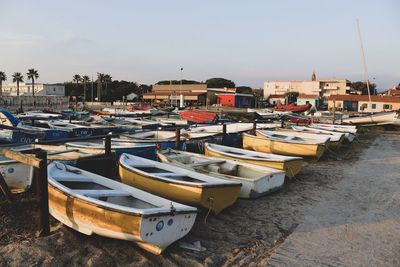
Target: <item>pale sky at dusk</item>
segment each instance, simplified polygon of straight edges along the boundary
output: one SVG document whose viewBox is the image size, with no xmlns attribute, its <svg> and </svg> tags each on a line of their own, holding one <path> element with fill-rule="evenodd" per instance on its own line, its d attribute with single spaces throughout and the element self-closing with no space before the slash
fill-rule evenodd
<svg viewBox="0 0 400 267">
<path fill-rule="evenodd" d="M 300 1 L 290 0 L 276 1 L 260 0 L 256 1 L 214 0 L 193 1 L 189 0 L 108 1 L 92 0 L 76 0 L 62 1 L 38 0 L 32 1 L 0 0 L 0 70 L 5 71 L 10 80 L 11 74 L 18 71 L 25 74 L 28 68 L 38 69 L 40 76 L 39 82 L 63 82 L 72 79 L 73 73 L 94 75 L 98 72 L 110 73 L 114 79 L 123 79 L 140 83 L 154 83 L 160 80 L 180 79 L 180 68 L 184 67 L 183 78 L 203 81 L 211 77 L 223 77 L 235 81 L 237 85 L 248 85 L 261 88 L 265 80 L 309 79 L 314 69 L 318 78 L 346 78 L 353 81 L 364 79 L 356 22 L 357 17 L 360 22 L 370 79 L 378 84 L 378 89 L 385 89 L 400 83 L 400 1 L 393 0 L 371 1 L 332 1 L 310 0 Z"/>
</svg>

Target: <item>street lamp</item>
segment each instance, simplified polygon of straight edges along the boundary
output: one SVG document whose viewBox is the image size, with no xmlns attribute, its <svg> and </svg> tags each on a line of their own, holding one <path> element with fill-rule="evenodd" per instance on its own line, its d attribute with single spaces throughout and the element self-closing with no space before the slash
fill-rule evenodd
<svg viewBox="0 0 400 267">
<path fill-rule="evenodd" d="M 180 88 L 179 87 L 180 95 L 180 108 L 183 108 L 184 106 L 184 102 L 183 104 L 184 99 L 182 93 L 182 88 L 183 72 L 183 68 L 181 66 L 181 73 Z"/>
</svg>

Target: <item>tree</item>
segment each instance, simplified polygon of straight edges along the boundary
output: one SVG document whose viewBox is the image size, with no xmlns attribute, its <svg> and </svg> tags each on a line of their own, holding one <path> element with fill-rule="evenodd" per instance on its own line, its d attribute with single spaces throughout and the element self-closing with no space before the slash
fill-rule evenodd
<svg viewBox="0 0 400 267">
<path fill-rule="evenodd" d="M 27 76 L 27 78 L 31 80 L 32 84 L 32 96 L 35 96 L 35 92 L 34 88 L 35 84 L 35 79 L 38 79 L 39 77 L 38 71 L 32 68 L 33 69 L 28 69 Z"/>
<path fill-rule="evenodd" d="M 79 95 L 79 83 L 82 79 L 80 75 L 79 74 L 75 74 L 73 77 L 73 80 L 72 81 L 76 83 L 76 94 L 75 94 L 77 98 Z"/>
<path fill-rule="evenodd" d="M 251 87 L 245 86 L 238 86 L 240 87 L 236 87 L 236 93 L 251 94 L 253 94 L 253 91 Z"/>
<path fill-rule="evenodd" d="M 106 96 L 108 92 L 108 84 L 111 83 L 112 83 L 112 79 L 111 75 L 107 74 L 104 74 L 105 91 Z"/>
<path fill-rule="evenodd" d="M 17 83 L 17 96 L 19 96 L 19 83 L 22 82 L 23 82 L 23 75 L 21 73 L 17 72 L 16 72 L 12 75 L 13 79 L 14 80 L 12 81 Z"/>
<path fill-rule="evenodd" d="M 350 88 L 353 90 L 362 92 L 362 95 L 368 95 L 367 85 L 366 82 L 361 81 L 357 81 L 350 84 Z M 372 95 L 376 95 L 377 93 L 376 86 L 377 85 L 373 83 L 369 83 L 370 94 Z"/>
<path fill-rule="evenodd" d="M 86 101 L 86 84 L 90 82 L 91 81 L 89 76 L 85 75 L 83 75 L 81 79 L 82 82 L 84 87 L 83 89 L 84 91 L 84 101 Z"/>
<path fill-rule="evenodd" d="M 3 81 L 6 81 L 7 79 L 7 77 L 5 73 L 6 72 L 0 71 L 0 96 L 2 96 L 2 85 Z"/>
<path fill-rule="evenodd" d="M 105 80 L 105 74 L 104 74 L 97 72 L 97 98 L 99 103 L 101 100 L 101 94 L 102 86 Z"/>
<path fill-rule="evenodd" d="M 206 81 L 206 83 L 208 88 L 225 88 L 223 87 L 230 88 L 235 88 L 236 85 L 235 84 L 233 81 L 225 79 L 226 78 L 211 78 Z"/>
<path fill-rule="evenodd" d="M 172 84 L 175 85 L 179 85 L 181 82 L 181 80 L 162 80 L 164 81 L 159 81 L 155 84 L 160 85 L 168 85 Z M 200 84 L 200 82 L 192 80 L 182 80 L 182 84 Z"/>
</svg>

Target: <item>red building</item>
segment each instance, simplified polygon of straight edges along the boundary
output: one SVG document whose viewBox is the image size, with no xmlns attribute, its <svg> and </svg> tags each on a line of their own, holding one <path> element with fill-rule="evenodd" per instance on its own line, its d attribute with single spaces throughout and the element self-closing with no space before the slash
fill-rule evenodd
<svg viewBox="0 0 400 267">
<path fill-rule="evenodd" d="M 245 94 L 237 93 L 233 94 L 225 93 L 227 94 L 221 93 L 223 94 L 216 94 L 217 98 L 217 104 L 221 106 L 228 107 L 246 108 L 253 107 L 254 105 L 254 96 L 250 94 Z"/>
</svg>

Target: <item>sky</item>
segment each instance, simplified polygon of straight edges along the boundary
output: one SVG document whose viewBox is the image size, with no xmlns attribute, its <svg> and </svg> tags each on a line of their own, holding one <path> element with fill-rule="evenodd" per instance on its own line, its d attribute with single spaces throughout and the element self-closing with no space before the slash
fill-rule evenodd
<svg viewBox="0 0 400 267">
<path fill-rule="evenodd" d="M 26 73 L 28 68 L 38 69 L 40 76 L 38 82 L 48 83 L 70 81 L 74 74 L 96 76 L 96 72 L 109 73 L 115 79 L 133 81 L 140 83 L 152 84 L 160 80 L 187 79 L 202 81 L 212 77 L 222 77 L 233 80 L 238 86 L 247 85 L 260 89 L 267 80 L 308 80 L 314 69 L 318 78 L 341 78 L 353 81 L 364 80 L 364 75 L 356 20 L 359 19 L 365 51 L 369 79 L 377 84 L 379 89 L 388 89 L 400 83 L 400 1 L 396 0 L 337 0 L 333 1 L 323 0 L 241 0 L 153 0 L 139 1 L 67 0 L 63 1 L 45 0 L 0 0 L 0 70 L 5 71 L 9 79 L 14 72 Z"/>
</svg>

